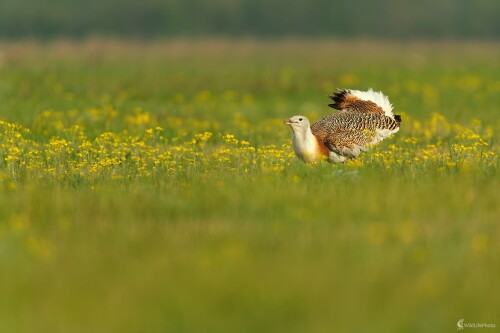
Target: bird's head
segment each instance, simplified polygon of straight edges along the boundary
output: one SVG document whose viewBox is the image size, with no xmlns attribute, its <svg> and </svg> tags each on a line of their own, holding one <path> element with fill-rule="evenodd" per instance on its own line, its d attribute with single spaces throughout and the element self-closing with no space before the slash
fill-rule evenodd
<svg viewBox="0 0 500 333">
<path fill-rule="evenodd" d="M 284 121 L 284 124 L 290 126 L 294 132 L 306 132 L 307 130 L 310 126 L 310 124 L 307 118 L 303 116 L 299 115 L 290 118 Z"/>
</svg>

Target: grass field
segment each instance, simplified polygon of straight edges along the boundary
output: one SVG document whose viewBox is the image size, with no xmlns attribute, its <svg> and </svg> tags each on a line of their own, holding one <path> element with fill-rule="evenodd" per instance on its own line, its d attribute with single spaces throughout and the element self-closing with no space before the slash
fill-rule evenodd
<svg viewBox="0 0 500 333">
<path fill-rule="evenodd" d="M 0 44 L 0 332 L 451 332 L 459 320 L 500 324 L 498 288 L 500 277 L 500 232 L 499 165 L 500 45 L 491 43 L 414 43 L 404 44 L 328 41 L 252 41 L 234 42 L 214 40 L 132 43 L 96 40 L 77 43 L 60 41 L 42 45 L 30 42 Z M 337 88 L 370 89 L 385 91 L 403 121 L 400 132 L 354 161 L 336 165 L 321 163 L 306 166 L 295 157 L 290 146 L 290 130 L 281 121 L 299 113 L 314 120 L 330 112 L 327 96 Z"/>
</svg>

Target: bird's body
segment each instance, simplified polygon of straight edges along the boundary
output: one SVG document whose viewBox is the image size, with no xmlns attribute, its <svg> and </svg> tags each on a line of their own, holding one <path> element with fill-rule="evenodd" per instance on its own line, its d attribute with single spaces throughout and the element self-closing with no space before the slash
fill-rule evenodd
<svg viewBox="0 0 500 333">
<path fill-rule="evenodd" d="M 311 126 L 306 118 L 302 116 L 295 116 L 285 121 L 285 124 L 290 125 L 293 131 L 292 142 L 294 150 L 299 158 L 308 163 L 324 159 L 334 163 L 342 162 L 348 159 L 357 157 L 361 152 L 366 150 L 369 146 L 377 143 L 397 132 L 401 121 L 401 117 L 392 113 L 392 106 L 386 96 L 379 92 L 370 91 L 342 90 L 330 96 L 335 103 L 328 105 L 340 111 L 323 117 Z"/>
</svg>

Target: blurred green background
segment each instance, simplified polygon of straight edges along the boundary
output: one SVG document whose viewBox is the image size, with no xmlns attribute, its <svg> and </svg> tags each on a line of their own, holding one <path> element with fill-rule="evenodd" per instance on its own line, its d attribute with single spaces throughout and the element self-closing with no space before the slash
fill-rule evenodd
<svg viewBox="0 0 500 333">
<path fill-rule="evenodd" d="M 92 0 L 85 1 L 48 0 L 0 0 L 0 39 L 24 38 L 85 37 L 99 35 L 119 37 L 130 36 L 141 38 L 153 38 L 179 36 L 254 36 L 269 37 L 290 36 L 369 37 L 399 39 L 415 38 L 496 39 L 500 36 L 500 2 L 496 0 L 382 0 L 378 1 L 356 0 L 311 0 L 307 1 L 265 0 Z"/>
<path fill-rule="evenodd" d="M 219 332 L 455 332 L 457 320 L 500 324 L 500 299 L 495 295 L 500 279 L 500 201 L 499 196 L 500 106 L 500 0 L 380 1 L 160 0 L 0 0 L 0 133 L 0 333 Z M 302 113 L 314 120 L 329 112 L 327 94 L 339 87 L 382 90 L 403 116 L 401 132 L 362 156 L 360 165 L 304 165 L 291 154 L 289 129 L 282 125 L 283 118 Z M 88 159 L 76 157 L 83 145 L 98 146 L 101 135 L 118 140 L 106 143 L 115 150 L 148 139 L 148 131 L 159 126 L 164 138 L 135 150 L 136 165 L 101 166 L 98 172 L 64 173 L 82 164 L 84 172 L 107 160 L 107 145 Z M 200 150 L 175 153 L 177 166 L 138 164 L 154 152 L 163 153 L 178 145 L 182 148 L 206 130 L 214 135 Z M 253 148 L 278 147 L 254 158 L 255 164 L 248 173 L 240 172 L 245 161 L 240 149 L 221 144 L 220 132 L 233 134 Z M 471 155 L 452 154 L 465 130 L 489 145 L 467 146 Z M 37 161 L 33 156 L 51 156 L 48 146 L 68 140 L 75 150 Z M 410 153 L 401 164 L 384 164 L 380 154 L 400 149 Z M 228 167 L 213 162 L 213 154 L 226 150 Z M 133 122 L 142 114 L 146 120 Z"/>
</svg>

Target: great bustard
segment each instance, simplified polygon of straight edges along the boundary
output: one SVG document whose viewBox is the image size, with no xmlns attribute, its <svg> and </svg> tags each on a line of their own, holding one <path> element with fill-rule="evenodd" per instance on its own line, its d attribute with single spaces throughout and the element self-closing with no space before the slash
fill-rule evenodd
<svg viewBox="0 0 500 333">
<path fill-rule="evenodd" d="M 329 97 L 335 102 L 328 106 L 341 111 L 323 117 L 311 126 L 307 118 L 303 116 L 295 116 L 284 121 L 285 125 L 290 125 L 293 131 L 292 138 L 293 149 L 299 158 L 308 163 L 324 159 L 334 163 L 342 162 L 348 159 L 357 157 L 362 151 L 388 137 L 399 130 L 401 119 L 400 115 L 393 115 L 392 106 L 387 97 L 380 92 L 375 92 L 371 89 L 367 91 L 349 90 L 340 90 Z"/>
</svg>

